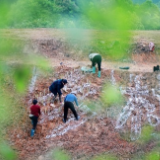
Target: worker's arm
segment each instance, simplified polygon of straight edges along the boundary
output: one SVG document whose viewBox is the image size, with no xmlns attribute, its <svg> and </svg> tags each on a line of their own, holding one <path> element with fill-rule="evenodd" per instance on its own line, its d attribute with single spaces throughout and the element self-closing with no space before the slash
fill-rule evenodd
<svg viewBox="0 0 160 160">
<path fill-rule="evenodd" d="M 62 102 L 61 97 L 61 95 L 59 95 L 59 99 L 60 103 Z"/>
<path fill-rule="evenodd" d="M 77 99 L 76 95 L 74 98 L 74 100 L 77 106 L 79 105 Z"/>
<path fill-rule="evenodd" d="M 67 95 L 64 100 L 64 104 L 66 100 Z"/>
<path fill-rule="evenodd" d="M 59 101 L 61 102 L 61 97 L 62 93 L 60 88 L 60 84 L 59 86 L 58 84 L 57 89 L 59 97 Z"/>
</svg>

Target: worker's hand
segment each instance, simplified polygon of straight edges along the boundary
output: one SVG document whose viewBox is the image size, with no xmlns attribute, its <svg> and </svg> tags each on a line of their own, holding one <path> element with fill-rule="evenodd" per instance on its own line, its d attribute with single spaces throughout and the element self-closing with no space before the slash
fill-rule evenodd
<svg viewBox="0 0 160 160">
<path fill-rule="evenodd" d="M 59 103 L 62 105 L 65 103 L 61 102 Z"/>
</svg>

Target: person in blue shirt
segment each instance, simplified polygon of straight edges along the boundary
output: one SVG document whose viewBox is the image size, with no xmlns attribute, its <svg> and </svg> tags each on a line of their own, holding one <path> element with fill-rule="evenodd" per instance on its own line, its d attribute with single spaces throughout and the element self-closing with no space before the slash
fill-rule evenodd
<svg viewBox="0 0 160 160">
<path fill-rule="evenodd" d="M 67 95 L 64 100 L 64 116 L 63 121 L 65 124 L 67 120 L 68 110 L 70 108 L 74 115 L 77 121 L 78 119 L 79 121 L 80 115 L 79 117 L 74 107 L 74 103 L 73 105 L 74 101 L 78 107 L 78 101 L 77 100 L 76 93 L 71 93 Z"/>
<path fill-rule="evenodd" d="M 65 79 L 61 79 L 54 81 L 49 88 L 50 92 L 54 94 L 54 98 L 53 99 L 54 101 L 57 96 L 57 92 L 59 96 L 59 101 L 62 102 L 61 100 L 61 96 L 62 94 L 61 89 L 65 86 L 63 85 L 67 84 L 67 80 Z"/>
</svg>

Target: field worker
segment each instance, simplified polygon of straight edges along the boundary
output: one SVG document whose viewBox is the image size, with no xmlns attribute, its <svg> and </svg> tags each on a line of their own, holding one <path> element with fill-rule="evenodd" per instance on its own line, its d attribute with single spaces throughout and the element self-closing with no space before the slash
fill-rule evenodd
<svg viewBox="0 0 160 160">
<path fill-rule="evenodd" d="M 33 104 L 30 108 L 30 115 L 29 116 L 32 121 L 33 129 L 32 127 L 31 133 L 31 137 L 33 137 L 35 132 L 36 127 L 38 122 L 38 118 L 41 113 L 40 108 L 40 107 L 41 106 L 37 105 L 37 101 L 35 98 L 32 102 Z"/>
<path fill-rule="evenodd" d="M 97 62 L 98 65 L 98 76 L 100 79 L 101 75 L 101 63 L 102 59 L 100 54 L 96 53 L 90 53 L 89 56 L 90 61 L 91 59 L 92 65 L 92 73 L 96 73 L 95 70 L 96 72 L 96 67 L 95 66 Z"/>
<path fill-rule="evenodd" d="M 149 48 L 150 52 L 153 52 L 155 48 L 154 43 L 153 42 L 149 42 Z"/>
<path fill-rule="evenodd" d="M 57 96 L 57 94 L 58 92 L 60 104 L 62 101 L 61 100 L 61 96 L 62 94 L 61 89 L 65 86 L 63 85 L 67 84 L 67 80 L 65 79 L 59 79 L 61 80 L 57 80 L 53 82 L 49 88 L 50 92 L 51 92 L 54 94 L 54 98 L 53 99 L 54 101 Z"/>
<path fill-rule="evenodd" d="M 78 101 L 77 100 L 76 93 L 73 92 L 69 94 L 65 97 L 64 102 L 64 115 L 63 122 L 66 123 L 67 119 L 68 112 L 68 108 L 70 108 L 74 115 L 77 121 L 78 119 L 79 121 L 80 115 L 79 117 L 74 107 L 74 103 L 73 105 L 74 101 L 78 107 Z"/>
</svg>

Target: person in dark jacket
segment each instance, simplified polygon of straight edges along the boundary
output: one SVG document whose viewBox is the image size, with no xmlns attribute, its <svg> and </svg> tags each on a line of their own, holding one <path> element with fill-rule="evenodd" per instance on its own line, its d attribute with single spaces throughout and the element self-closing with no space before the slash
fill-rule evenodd
<svg viewBox="0 0 160 160">
<path fill-rule="evenodd" d="M 37 106 L 37 101 L 35 98 L 32 102 L 33 104 L 30 108 L 30 113 L 32 114 L 29 115 L 31 120 L 32 120 L 32 123 L 33 127 L 31 131 L 31 137 L 33 137 L 35 132 L 36 127 L 38 122 L 39 115 L 41 114 L 40 106 L 38 104 Z"/>
<path fill-rule="evenodd" d="M 70 108 L 74 115 L 77 121 L 78 119 L 79 121 L 80 115 L 79 117 L 74 107 L 74 103 L 73 105 L 74 101 L 78 107 L 78 101 L 77 100 L 76 93 L 71 93 L 67 95 L 64 100 L 64 116 L 63 121 L 65 124 L 67 120 L 68 110 Z"/>
<path fill-rule="evenodd" d="M 57 96 L 57 92 L 59 96 L 59 101 L 62 102 L 61 100 L 61 96 L 62 94 L 61 89 L 65 86 L 63 85 L 67 84 L 67 80 L 65 79 L 59 79 L 61 80 L 57 80 L 53 82 L 49 88 L 50 92 L 51 92 L 54 94 L 54 98 L 53 99 L 54 101 Z"/>
<path fill-rule="evenodd" d="M 101 63 L 102 59 L 100 54 L 96 53 L 90 53 L 89 56 L 90 61 L 91 59 L 92 65 L 92 73 L 97 73 L 95 72 L 96 70 L 96 69 L 95 65 L 98 64 L 98 76 L 100 79 L 101 75 Z"/>
</svg>

